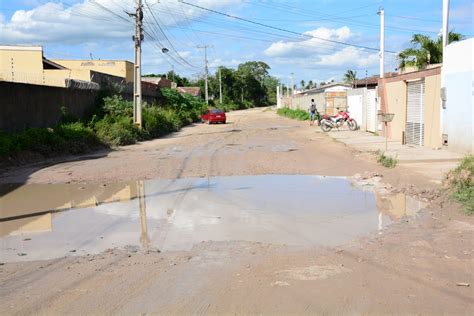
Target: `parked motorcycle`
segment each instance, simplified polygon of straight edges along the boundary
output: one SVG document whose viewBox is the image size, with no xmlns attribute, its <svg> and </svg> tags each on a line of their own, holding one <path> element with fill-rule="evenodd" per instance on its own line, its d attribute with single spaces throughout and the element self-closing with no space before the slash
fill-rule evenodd
<svg viewBox="0 0 474 316">
<path fill-rule="evenodd" d="M 325 115 L 323 115 L 320 123 L 321 128 L 324 132 L 328 132 L 332 129 L 341 127 L 346 121 L 349 128 L 349 130 L 354 131 L 356 130 L 358 126 L 356 121 L 349 116 L 349 112 L 343 111 L 339 111 L 337 115 L 333 116 Z"/>
</svg>

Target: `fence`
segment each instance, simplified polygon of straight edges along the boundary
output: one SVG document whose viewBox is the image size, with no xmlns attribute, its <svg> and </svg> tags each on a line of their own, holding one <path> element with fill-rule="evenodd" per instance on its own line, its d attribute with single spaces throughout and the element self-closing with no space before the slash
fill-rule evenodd
<svg viewBox="0 0 474 316">
<path fill-rule="evenodd" d="M 66 107 L 69 114 L 79 118 L 85 117 L 96 103 L 99 93 L 98 89 L 85 89 L 58 87 L 10 82 L 0 81 L 0 130 L 11 132 L 33 127 L 48 127 L 53 126 L 59 123 L 62 115 L 61 111 L 61 107 Z M 82 86 L 81 81 L 70 81 L 72 87 L 77 85 Z"/>
</svg>

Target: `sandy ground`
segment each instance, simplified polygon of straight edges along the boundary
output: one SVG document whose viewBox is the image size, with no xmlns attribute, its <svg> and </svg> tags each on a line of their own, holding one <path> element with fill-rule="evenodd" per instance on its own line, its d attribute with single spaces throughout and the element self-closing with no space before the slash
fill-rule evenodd
<svg viewBox="0 0 474 316">
<path fill-rule="evenodd" d="M 97 153 L 61 163 L 51 162 L 46 165 L 31 165 L 2 172 L 0 183 L 24 183 L 113 182 L 148 179 L 242 175 L 285 174 L 309 174 L 346 176 L 379 174 L 389 190 L 400 191 L 430 199 L 431 205 L 414 218 L 402 218 L 381 235 L 373 234 L 336 248 L 297 249 L 282 245 L 237 241 L 200 243 L 189 251 L 145 253 L 131 249 L 112 249 L 101 254 L 24 263 L 5 263 L 0 266 L 0 314 L 193 314 L 315 314 L 474 314 L 474 218 L 463 215 L 457 207 L 438 196 L 438 188 L 425 177 L 401 167 L 389 170 L 377 165 L 372 155 L 354 151 L 304 123 L 279 117 L 271 110 L 254 109 L 230 113 L 227 125 L 194 125 L 169 137 L 122 148 L 108 153 Z"/>
</svg>

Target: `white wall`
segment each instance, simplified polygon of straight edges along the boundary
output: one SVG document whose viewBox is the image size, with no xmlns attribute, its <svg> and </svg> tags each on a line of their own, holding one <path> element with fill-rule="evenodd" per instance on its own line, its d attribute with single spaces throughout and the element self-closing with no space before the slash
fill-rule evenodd
<svg viewBox="0 0 474 316">
<path fill-rule="evenodd" d="M 446 108 L 443 115 L 443 133 L 448 134 L 448 146 L 453 149 L 464 152 L 474 152 L 474 112 L 473 108 L 474 104 L 474 37 L 473 38 L 450 44 L 445 48 L 443 65 L 442 70 L 443 81 L 446 88 Z"/>
</svg>

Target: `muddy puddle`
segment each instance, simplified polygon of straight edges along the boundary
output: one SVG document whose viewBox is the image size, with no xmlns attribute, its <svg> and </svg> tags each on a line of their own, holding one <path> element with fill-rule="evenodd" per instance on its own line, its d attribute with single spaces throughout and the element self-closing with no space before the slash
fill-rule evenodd
<svg viewBox="0 0 474 316">
<path fill-rule="evenodd" d="M 414 215 L 424 204 L 401 194 L 392 195 L 380 194 L 356 185 L 348 179 L 335 177 L 281 175 L 190 178 L 174 180 L 136 181 L 111 184 L 35 184 L 19 186 L 9 185 L 0 187 L 0 262 L 41 260 L 73 255 L 96 254 L 113 247 L 163 251 L 188 250 L 201 241 L 231 241 L 238 240 L 278 244 L 300 247 L 334 246 L 346 243 L 355 238 L 375 232 L 382 232 L 385 227 L 401 217 Z"/>
</svg>

